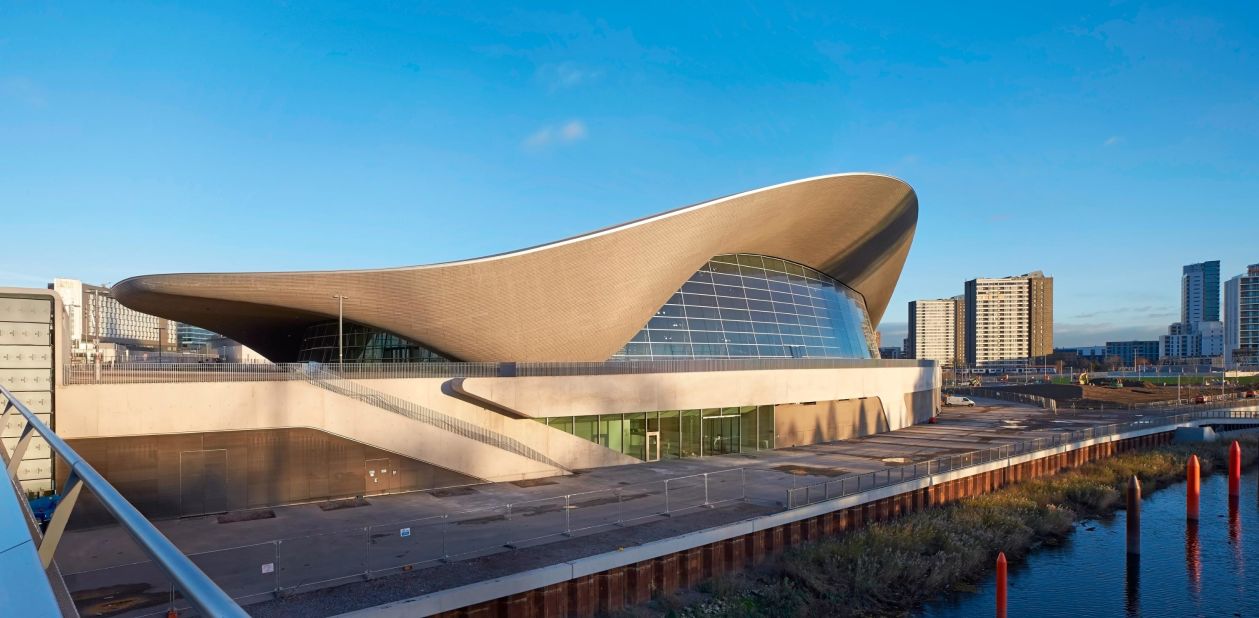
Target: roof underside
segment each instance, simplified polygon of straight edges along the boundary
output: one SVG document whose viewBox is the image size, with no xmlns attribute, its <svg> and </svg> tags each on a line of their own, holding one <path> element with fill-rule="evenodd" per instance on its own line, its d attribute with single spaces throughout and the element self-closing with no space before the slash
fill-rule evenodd
<svg viewBox="0 0 1259 618">
<path fill-rule="evenodd" d="M 133 277 L 114 286 L 115 297 L 135 310 L 207 328 L 248 345 L 272 360 L 293 360 L 305 326 L 338 316 L 335 295 L 346 295 L 345 319 L 391 332 L 451 357 L 467 361 L 601 361 L 611 357 L 708 258 L 725 253 L 748 253 L 772 256 L 812 266 L 863 294 L 873 324 L 879 324 L 909 251 L 917 219 L 917 197 L 906 183 L 890 177 L 867 174 L 845 174 L 808 179 L 730 196 L 551 244 L 502 255 L 444 264 L 373 270 L 272 273 L 174 274 Z"/>
</svg>

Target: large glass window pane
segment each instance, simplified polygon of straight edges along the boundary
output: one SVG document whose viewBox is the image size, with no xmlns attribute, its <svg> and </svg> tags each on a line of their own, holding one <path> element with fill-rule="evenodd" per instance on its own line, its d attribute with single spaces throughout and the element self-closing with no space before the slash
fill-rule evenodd
<svg viewBox="0 0 1259 618">
<path fill-rule="evenodd" d="M 596 414 L 586 416 L 578 416 L 574 418 L 573 434 L 577 436 L 591 441 L 598 442 L 596 439 L 596 432 L 599 418 Z"/>
<path fill-rule="evenodd" d="M 571 434 L 573 431 L 573 417 L 569 416 L 563 417 L 551 417 L 548 421 L 548 425 Z"/>
<path fill-rule="evenodd" d="M 626 346 L 615 356 L 630 358 L 646 356 L 657 357 L 727 358 L 765 355 L 767 349 L 747 347 L 752 343 L 730 336 L 697 338 L 692 334 L 689 339 L 695 346 L 683 345 L 689 340 L 681 331 L 703 331 L 725 335 L 741 332 L 773 333 L 779 324 L 800 325 L 800 329 L 792 328 L 785 334 L 826 337 L 825 341 L 805 340 L 788 344 L 813 348 L 792 350 L 790 356 L 872 358 L 874 335 L 860 295 L 815 269 L 776 258 L 747 254 L 715 256 L 695 273 L 630 343 L 638 344 L 650 342 L 652 347 Z M 382 334 L 364 339 L 358 347 L 375 348 L 377 340 L 393 342 L 392 337 Z M 332 347 L 331 343 L 320 347 L 320 353 L 326 355 Z M 646 331 L 675 331 L 649 335 Z M 320 342 L 326 333 L 320 330 Z"/>
<path fill-rule="evenodd" d="M 758 430 L 757 426 L 758 416 L 758 410 L 756 406 L 738 407 L 740 430 L 740 447 L 743 452 L 749 452 L 757 450 L 757 442 Z"/>
<path fill-rule="evenodd" d="M 682 457 L 696 457 L 700 455 L 701 447 L 700 448 L 701 431 L 700 427 L 701 421 L 700 410 L 681 410 Z"/>
<path fill-rule="evenodd" d="M 659 417 L 661 437 L 661 458 L 681 458 L 681 431 L 679 411 L 674 410 L 660 412 Z"/>
<path fill-rule="evenodd" d="M 624 452 L 623 442 L 624 438 L 623 420 L 621 414 L 600 415 L 600 430 L 606 441 L 604 445 L 613 450 L 619 452 Z"/>
<path fill-rule="evenodd" d="M 774 410 L 774 406 L 768 405 L 758 407 L 758 421 L 759 429 L 757 443 L 757 448 L 761 450 L 766 450 L 775 448 L 775 430 L 774 421 L 775 415 Z"/>
<path fill-rule="evenodd" d="M 623 430 L 623 443 L 624 449 L 623 453 L 640 459 L 645 459 L 645 413 L 632 413 L 623 415 L 624 419 Z"/>
</svg>

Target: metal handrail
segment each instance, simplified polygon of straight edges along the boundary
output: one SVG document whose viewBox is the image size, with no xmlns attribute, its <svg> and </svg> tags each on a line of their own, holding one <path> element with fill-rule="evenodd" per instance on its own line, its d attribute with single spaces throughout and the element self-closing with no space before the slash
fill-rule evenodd
<svg viewBox="0 0 1259 618">
<path fill-rule="evenodd" d="M 869 368 L 880 367 L 919 368 L 936 367 L 936 361 L 889 359 L 766 359 L 613 360 L 598 362 L 447 362 L 383 363 L 335 363 L 337 373 L 355 379 L 522 377 L 550 377 L 762 370 Z M 122 363 L 88 364 L 72 363 L 66 365 L 63 373 L 67 384 L 97 384 L 236 381 L 280 381 L 296 379 L 294 372 L 305 363 Z"/>
<path fill-rule="evenodd" d="M 852 476 L 787 489 L 785 505 L 788 510 L 827 500 L 853 495 L 873 489 L 971 467 L 1085 440 L 1118 435 L 1133 430 L 1152 427 L 1170 427 L 1193 421 L 1230 418 L 1259 419 L 1259 410 L 1235 409 L 1240 404 L 1233 402 L 1215 407 L 1081 429 L 997 446 L 874 471 Z M 839 487 L 837 492 L 832 491 L 833 486 Z"/>
<path fill-rule="evenodd" d="M 303 380 L 317 387 L 435 427 L 530 459 L 567 472 L 565 467 L 555 460 L 511 437 L 459 418 L 454 417 L 398 397 L 363 386 L 337 373 L 332 372 L 315 363 L 299 364 L 295 371 Z"/>
<path fill-rule="evenodd" d="M 0 384 L 0 394 L 7 402 L 0 417 L 0 427 L 5 426 L 12 411 L 16 410 L 26 422 L 11 455 L 6 448 L 0 448 L 10 480 L 14 479 L 32 438 L 36 433 L 45 440 L 53 452 L 64 460 L 69 470 L 61 501 L 54 511 L 39 547 L 39 555 L 45 569 L 49 566 L 81 490 L 85 485 L 138 545 L 166 574 L 172 582 L 203 616 L 247 617 L 244 610 L 162 534 L 129 502 L 85 460 L 61 438 L 53 432 L 8 389 Z"/>
</svg>

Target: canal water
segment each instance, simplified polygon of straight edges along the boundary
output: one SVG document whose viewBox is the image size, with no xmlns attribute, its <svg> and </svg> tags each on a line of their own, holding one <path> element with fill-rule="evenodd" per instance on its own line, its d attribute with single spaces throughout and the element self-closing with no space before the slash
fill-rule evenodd
<svg viewBox="0 0 1259 618">
<path fill-rule="evenodd" d="M 1195 535 L 1185 522 L 1185 487 L 1184 482 L 1149 494 L 1142 504 L 1142 554 L 1138 564 L 1128 565 L 1125 546 L 1126 513 L 1120 510 L 1112 520 L 1081 522 L 1062 546 L 1037 549 L 1018 565 L 1012 565 L 1008 575 L 1008 615 L 1013 616 L 1259 616 L 1259 496 L 1257 472 L 1253 469 L 1242 478 L 1242 495 L 1235 510 L 1230 511 L 1226 476 L 1218 473 L 1202 481 L 1199 523 Z M 970 592 L 958 592 L 922 607 L 918 615 L 929 618 L 993 616 L 995 612 L 995 572 Z"/>
</svg>

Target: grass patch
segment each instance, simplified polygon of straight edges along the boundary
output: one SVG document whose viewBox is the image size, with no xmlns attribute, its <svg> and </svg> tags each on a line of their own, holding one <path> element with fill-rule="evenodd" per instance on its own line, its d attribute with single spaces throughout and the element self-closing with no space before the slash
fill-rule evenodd
<svg viewBox="0 0 1259 618">
<path fill-rule="evenodd" d="M 1230 440 L 1213 443 L 1170 446 L 1100 460 L 1052 477 L 1029 481 L 989 494 L 909 515 L 891 522 L 870 525 L 851 533 L 790 549 L 755 571 L 732 576 L 701 586 L 699 599 L 686 605 L 657 603 L 648 610 L 650 614 L 682 617 L 721 616 L 744 618 L 900 615 L 944 592 L 969 588 L 991 569 L 999 550 L 1014 562 L 1039 546 L 1056 544 L 1073 531 L 1076 520 L 1110 516 L 1122 504 L 1121 491 L 1130 476 L 1137 475 L 1146 494 L 1181 480 L 1189 454 L 1198 454 L 1204 475 L 1224 470 Z M 1252 437 L 1243 440 L 1243 466 L 1254 465 L 1259 450 L 1259 441 Z M 637 608 L 626 615 L 642 615 L 643 608 Z"/>
</svg>

